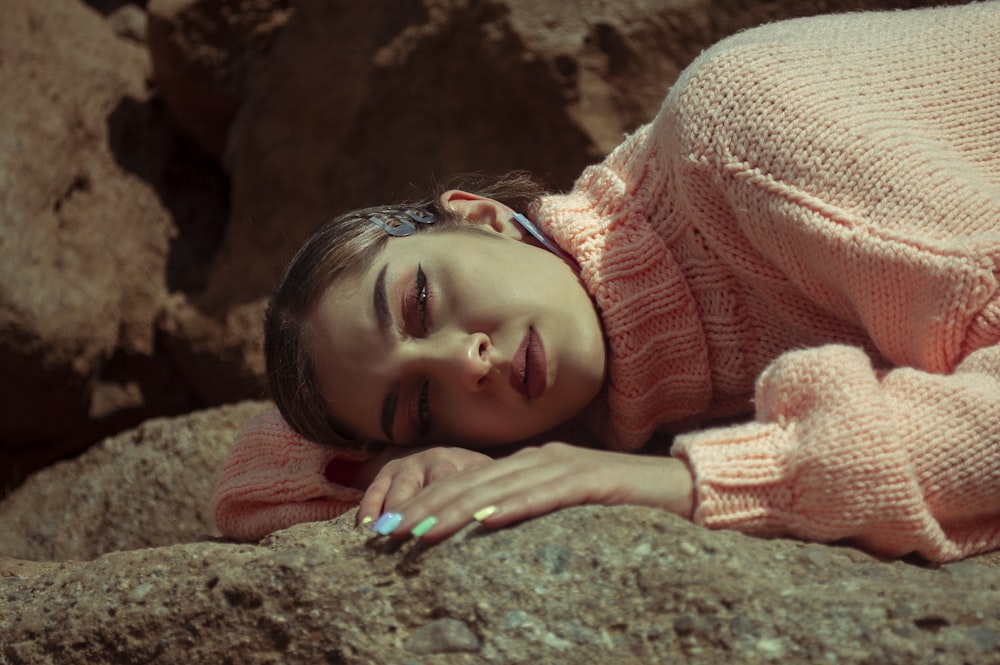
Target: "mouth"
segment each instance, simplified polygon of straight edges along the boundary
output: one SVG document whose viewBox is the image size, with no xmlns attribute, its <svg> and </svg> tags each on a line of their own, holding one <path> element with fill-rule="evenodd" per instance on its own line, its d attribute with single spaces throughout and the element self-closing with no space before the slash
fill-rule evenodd
<svg viewBox="0 0 1000 665">
<path fill-rule="evenodd" d="M 534 329 L 529 327 L 528 331 L 512 358 L 510 382 L 515 390 L 532 400 L 536 400 L 545 393 L 547 382 L 547 363 L 543 344 L 541 338 Z"/>
</svg>

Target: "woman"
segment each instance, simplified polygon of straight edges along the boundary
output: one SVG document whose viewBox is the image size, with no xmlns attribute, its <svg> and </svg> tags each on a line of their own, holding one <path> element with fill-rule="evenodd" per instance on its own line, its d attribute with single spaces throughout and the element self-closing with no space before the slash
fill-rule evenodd
<svg viewBox="0 0 1000 665">
<path fill-rule="evenodd" d="M 321 231 L 296 256 L 270 303 L 265 343 L 272 394 L 283 417 L 270 413 L 242 434 L 222 472 L 216 498 L 216 518 L 225 532 L 250 539 L 297 521 L 328 518 L 360 502 L 359 520 L 373 519 L 378 533 L 440 539 L 476 519 L 493 527 L 579 503 L 657 505 L 708 526 L 821 541 L 849 540 L 878 554 L 949 561 L 1000 546 L 1000 301 L 995 269 L 1000 252 L 1000 45 L 1000 2 L 951 8 L 810 18 L 764 26 L 721 41 L 683 72 L 655 119 L 626 139 L 603 163 L 586 169 L 570 193 L 537 197 L 519 180 L 493 188 L 449 189 L 424 202 L 349 212 Z M 648 442 L 675 434 L 670 457 L 635 456 Z M 500 444 L 544 444 L 495 460 L 479 451 Z"/>
</svg>

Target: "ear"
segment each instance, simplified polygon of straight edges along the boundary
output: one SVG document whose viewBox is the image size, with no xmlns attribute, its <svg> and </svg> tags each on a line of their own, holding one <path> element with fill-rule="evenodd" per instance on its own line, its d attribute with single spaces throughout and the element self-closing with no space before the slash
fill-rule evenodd
<svg viewBox="0 0 1000 665">
<path fill-rule="evenodd" d="M 439 201 L 442 206 L 463 218 L 467 224 L 480 225 L 501 235 L 519 241 L 524 241 L 528 240 L 524 231 L 513 219 L 513 210 L 507 206 L 495 200 L 460 190 L 455 189 L 444 192 Z"/>
</svg>

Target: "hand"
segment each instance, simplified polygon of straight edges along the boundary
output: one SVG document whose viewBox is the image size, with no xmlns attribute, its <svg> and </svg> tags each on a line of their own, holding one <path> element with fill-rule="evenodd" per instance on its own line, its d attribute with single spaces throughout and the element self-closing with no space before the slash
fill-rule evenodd
<svg viewBox="0 0 1000 665">
<path fill-rule="evenodd" d="M 448 537 L 475 519 L 490 527 L 498 527 L 574 505 L 594 504 L 611 505 L 641 505 L 661 508 L 690 519 L 693 508 L 693 480 L 687 465 L 678 459 L 580 448 L 561 443 L 550 443 L 538 448 L 526 448 L 508 457 L 483 465 L 475 465 L 423 489 L 407 500 L 393 506 L 393 511 L 403 514 L 402 520 L 392 533 L 394 537 L 408 537 L 415 526 L 422 525 L 417 534 L 424 540 L 432 542 Z"/>
<path fill-rule="evenodd" d="M 360 524 L 377 518 L 383 511 L 393 511 L 427 485 L 459 472 L 493 461 L 491 457 L 475 451 L 461 448 L 436 447 L 421 449 L 390 447 L 370 461 L 378 467 L 378 471 L 367 487 L 366 492 L 360 503 L 357 518 Z"/>
</svg>

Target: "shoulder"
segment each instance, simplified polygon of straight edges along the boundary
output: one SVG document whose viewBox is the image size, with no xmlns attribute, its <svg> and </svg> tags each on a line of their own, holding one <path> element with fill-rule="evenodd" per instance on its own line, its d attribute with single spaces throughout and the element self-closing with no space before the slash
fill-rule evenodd
<svg viewBox="0 0 1000 665">
<path fill-rule="evenodd" d="M 958 75 L 968 80 L 978 71 L 983 79 L 995 77 L 996 31 L 1000 18 L 1000 3 L 974 3 L 956 7 L 827 15 L 787 20 L 756 27 L 726 38 L 702 53 L 679 77 L 671 89 L 655 122 L 657 135 L 673 134 L 682 153 L 695 158 L 711 155 L 724 161 L 756 162 L 757 153 L 792 153 L 799 146 L 808 153 L 815 134 L 835 127 L 876 131 L 889 118 L 917 114 L 926 104 L 928 90 L 947 92 L 947 82 Z"/>
<path fill-rule="evenodd" d="M 790 19 L 752 28 L 723 39 L 705 51 L 681 73 L 664 102 L 661 114 L 672 115 L 674 121 L 703 128 L 747 127 L 793 111 L 822 115 L 830 105 L 858 104 L 879 106 L 916 93 L 924 82 L 935 83 L 953 73 L 967 72 L 971 66 L 995 76 L 996 31 L 1000 24 L 1000 2 L 899 11 L 859 12 Z"/>
</svg>

